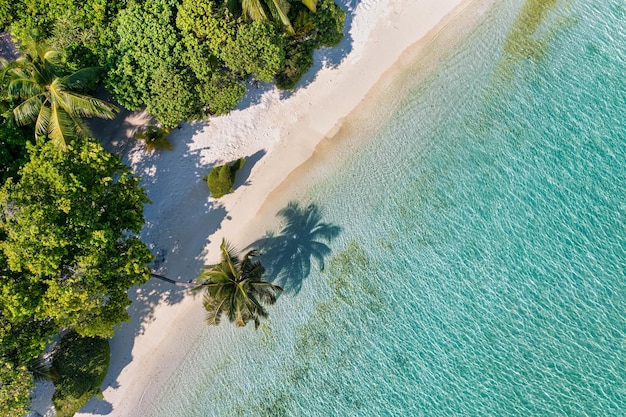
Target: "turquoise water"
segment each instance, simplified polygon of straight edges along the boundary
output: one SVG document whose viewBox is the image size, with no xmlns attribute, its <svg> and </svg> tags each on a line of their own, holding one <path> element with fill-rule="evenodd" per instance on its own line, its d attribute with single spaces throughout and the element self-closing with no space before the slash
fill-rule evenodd
<svg viewBox="0 0 626 417">
<path fill-rule="evenodd" d="M 159 398 L 145 413 L 152 416 L 532 416 L 626 416 L 626 6 L 622 0 L 522 1 L 499 7 L 462 47 L 451 54 L 429 80 L 411 86 L 409 72 L 404 79 L 408 92 L 389 120 L 337 170 L 313 185 L 303 201 L 320 206 L 324 222 L 342 227 L 322 270 L 315 268 L 299 283 L 288 283 L 286 292 L 270 310 L 270 320 L 259 329 L 207 328 Z"/>
</svg>

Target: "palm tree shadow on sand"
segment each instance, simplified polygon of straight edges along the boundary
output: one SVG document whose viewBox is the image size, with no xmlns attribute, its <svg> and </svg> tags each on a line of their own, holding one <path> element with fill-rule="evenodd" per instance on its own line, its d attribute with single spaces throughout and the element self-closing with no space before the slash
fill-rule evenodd
<svg viewBox="0 0 626 417">
<path fill-rule="evenodd" d="M 257 249 L 261 253 L 260 260 L 266 268 L 268 276 L 274 283 L 282 287 L 286 293 L 297 294 L 300 290 L 303 282 L 310 274 L 313 260 L 315 260 L 320 270 L 324 270 L 324 259 L 331 253 L 331 249 L 326 243 L 332 242 L 341 232 L 340 226 L 322 222 L 322 215 L 321 210 L 315 203 L 302 208 L 297 202 L 291 202 L 276 214 L 283 219 L 283 226 L 279 233 L 268 232 L 266 236 L 250 244 L 247 249 Z"/>
</svg>

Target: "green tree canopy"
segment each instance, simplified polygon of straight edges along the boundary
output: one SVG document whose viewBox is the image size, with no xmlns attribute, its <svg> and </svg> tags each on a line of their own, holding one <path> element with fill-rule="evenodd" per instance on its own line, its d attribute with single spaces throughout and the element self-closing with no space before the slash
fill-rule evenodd
<svg viewBox="0 0 626 417">
<path fill-rule="evenodd" d="M 285 55 L 284 46 L 284 38 L 273 26 L 261 21 L 256 21 L 249 24 L 239 26 L 234 39 L 229 39 L 220 51 L 219 56 L 230 70 L 244 77 L 251 75 L 262 81 L 269 82 L 283 68 Z"/>
<path fill-rule="evenodd" d="M 28 413 L 29 397 L 30 391 L 33 385 L 32 376 L 27 370 L 25 366 L 16 366 L 0 357 L 0 415 L 7 417 L 22 417 Z"/>
<path fill-rule="evenodd" d="M 17 182 L 9 181 L 0 189 L 0 250 L 5 257 L 8 271 L 0 282 L 0 302 L 8 321 L 18 323 L 27 319 L 51 321 L 58 327 L 74 328 L 82 336 L 112 337 L 115 326 L 129 318 L 126 308 L 130 303 L 126 292 L 131 286 L 148 281 L 151 253 L 136 236 L 144 223 L 143 205 L 149 201 L 138 181 L 121 162 L 119 158 L 104 151 L 100 145 L 88 140 L 68 147 L 67 152 L 60 152 L 50 143 L 31 150 L 31 159 L 21 170 L 21 177 Z"/>
<path fill-rule="evenodd" d="M 222 258 L 219 264 L 204 268 L 197 280 L 200 285 L 197 289 L 205 289 L 204 306 L 207 312 L 206 320 L 208 324 L 218 325 L 222 315 L 226 315 L 230 321 L 239 327 L 244 327 L 251 319 L 255 324 L 255 329 L 259 326 L 261 318 L 266 318 L 268 314 L 263 305 L 270 305 L 276 302 L 276 294 L 283 290 L 278 286 L 265 282 L 261 278 L 265 270 L 259 261 L 252 261 L 252 257 L 256 255 L 256 251 L 249 251 L 241 260 L 231 245 L 223 239 L 221 246 Z"/>
<path fill-rule="evenodd" d="M 25 128 L 21 128 L 15 125 L 9 117 L 0 116 L 0 184 L 3 184 L 7 178 L 17 176 L 19 169 L 28 159 L 26 144 L 28 140 L 33 138 L 33 133 L 31 129 Z M 4 107 L 0 105 L 0 108 Z"/>
<path fill-rule="evenodd" d="M 191 71 L 186 71 L 183 53 L 184 49 L 180 34 L 175 25 L 178 0 L 147 0 L 143 3 L 133 2 L 119 14 L 117 21 L 119 43 L 114 58 L 115 62 L 107 81 L 109 87 L 114 93 L 121 104 L 130 109 L 137 110 L 146 106 L 159 122 L 168 127 L 176 126 L 182 119 L 193 119 L 201 115 L 201 106 L 193 92 L 197 82 Z"/>
<path fill-rule="evenodd" d="M 72 70 L 99 65 L 105 65 L 107 56 L 116 43 L 115 35 L 114 20 L 120 10 L 126 6 L 127 0 L 0 0 L 0 23 L 5 31 L 11 29 L 12 33 L 20 42 L 27 39 L 34 33 L 38 41 L 46 41 L 55 48 L 64 51 L 64 61 Z"/>
</svg>

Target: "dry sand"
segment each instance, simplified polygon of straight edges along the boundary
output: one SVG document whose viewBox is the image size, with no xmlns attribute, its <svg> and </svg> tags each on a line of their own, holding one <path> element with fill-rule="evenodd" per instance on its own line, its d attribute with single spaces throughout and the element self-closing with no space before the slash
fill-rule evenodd
<svg viewBox="0 0 626 417">
<path fill-rule="evenodd" d="M 152 203 L 145 208 L 146 224 L 141 236 L 157 256 L 155 267 L 160 274 L 182 281 L 189 281 L 197 276 L 202 265 L 216 261 L 219 257 L 218 247 L 224 236 L 242 249 L 270 228 L 278 198 L 268 198 L 293 172 L 302 177 L 304 164 L 323 140 L 330 140 L 340 129 L 344 120 L 400 65 L 404 51 L 426 45 L 436 39 L 445 27 L 464 23 L 459 17 L 469 13 L 479 17 L 489 9 L 495 0 L 337 0 L 347 12 L 346 37 L 338 47 L 317 52 L 314 66 L 294 92 L 280 92 L 270 85 L 252 86 L 240 108 L 223 117 L 213 118 L 207 123 L 186 123 L 169 135 L 175 149 L 149 155 L 129 137 L 150 119 L 143 113 L 123 113 L 112 122 L 93 124 L 97 135 L 111 150 L 122 154 L 125 160 L 142 178 Z M 111 342 L 111 362 L 109 372 L 102 387 L 104 400 L 92 399 L 78 415 L 140 416 L 143 405 L 151 402 L 183 358 L 205 323 L 200 297 L 182 288 L 154 280 L 129 292 L 134 302 L 129 309 L 132 320 L 119 328 Z M 247 163 L 239 175 L 235 193 L 216 201 L 210 197 L 206 184 L 201 178 L 215 165 L 243 157 L 247 157 Z M 33 408 L 40 413 L 51 415 L 39 401 Z M 219 343 L 219 328 L 216 328 L 214 343 Z"/>
</svg>

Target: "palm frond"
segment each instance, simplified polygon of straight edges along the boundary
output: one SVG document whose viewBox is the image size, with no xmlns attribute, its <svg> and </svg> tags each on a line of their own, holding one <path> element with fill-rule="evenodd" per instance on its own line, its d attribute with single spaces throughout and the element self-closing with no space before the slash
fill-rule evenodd
<svg viewBox="0 0 626 417">
<path fill-rule="evenodd" d="M 36 96 L 28 99 L 14 108 L 13 111 L 13 115 L 17 124 L 21 126 L 31 123 L 36 120 L 41 109 L 43 105 L 43 100 L 41 96 Z"/>
<path fill-rule="evenodd" d="M 316 12 L 316 8 L 318 0 L 300 0 L 302 4 L 304 4 L 307 8 L 313 12 Z"/>
<path fill-rule="evenodd" d="M 52 103 L 50 110 L 50 121 L 48 129 L 48 137 L 59 149 L 64 150 L 70 142 L 70 141 L 76 137 L 76 133 L 74 130 L 74 126 L 68 114 L 55 103 Z"/>
<path fill-rule="evenodd" d="M 74 114 L 68 113 L 64 111 L 69 121 L 72 126 L 72 128 L 75 133 L 75 138 L 87 138 L 93 136 L 90 130 L 84 120 Z"/>
<path fill-rule="evenodd" d="M 58 51 L 45 44 L 38 43 L 41 45 L 41 49 L 39 52 L 39 56 L 42 62 L 50 69 L 52 74 L 56 75 L 59 69 L 62 65 L 62 54 Z"/>
<path fill-rule="evenodd" d="M 48 134 L 48 129 L 50 125 L 51 112 L 50 108 L 42 105 L 39 110 L 38 115 L 35 122 L 35 137 L 46 137 Z"/>
<path fill-rule="evenodd" d="M 229 270 L 233 277 L 238 277 L 239 273 L 236 266 L 240 263 L 237 255 L 234 249 L 230 243 L 224 239 L 223 239 L 221 244 L 220 249 L 222 253 L 222 263 L 227 266 Z"/>
<path fill-rule="evenodd" d="M 204 306 L 207 313 L 205 319 L 208 325 L 219 325 L 221 317 L 223 312 L 223 308 L 226 301 L 226 299 L 220 300 L 214 298 L 208 295 L 204 295 Z"/>
<path fill-rule="evenodd" d="M 71 88 L 80 88 L 93 79 L 94 79 L 100 70 L 100 67 L 87 67 L 79 70 L 61 79 L 63 84 Z"/>
<path fill-rule="evenodd" d="M 12 70 L 9 75 L 10 79 L 7 90 L 8 97 L 11 99 L 27 99 L 43 93 L 46 90 L 34 80 L 26 75 Z"/>
<path fill-rule="evenodd" d="M 280 20 L 286 28 L 289 34 L 294 36 L 295 32 L 287 15 L 289 10 L 289 4 L 288 0 L 272 0 L 267 2 L 271 12 L 275 19 Z"/>
<path fill-rule="evenodd" d="M 52 83 L 49 88 L 50 93 L 54 98 L 63 108 L 69 114 L 84 117 L 91 117 L 95 116 L 101 118 L 110 119 L 114 118 L 118 108 L 111 104 L 93 97 L 70 92 L 64 84 L 61 79 L 57 78 Z"/>
<path fill-rule="evenodd" d="M 247 17 L 252 20 L 267 20 L 268 18 L 266 13 L 263 7 L 261 0 L 242 0 L 241 3 L 243 14 Z"/>
<path fill-rule="evenodd" d="M 263 303 L 271 304 L 276 301 L 276 293 L 281 288 L 260 280 L 265 270 L 261 263 L 252 259 L 259 252 L 252 250 L 245 254 L 244 258 L 240 261 L 237 253 L 230 243 L 224 239 L 220 247 L 222 258 L 219 264 L 203 268 L 200 275 L 196 280 L 206 292 L 204 298 L 204 306 L 207 311 L 207 323 L 212 324 L 218 323 L 221 314 L 225 314 L 232 323 L 239 327 L 245 326 L 248 321 L 253 320 L 257 326 L 259 317 L 267 317 L 267 313 L 263 307 Z"/>
<path fill-rule="evenodd" d="M 232 278 L 228 270 L 225 271 L 218 267 L 214 267 L 211 269 L 204 269 L 199 277 L 197 278 L 200 283 L 211 284 L 223 284 L 232 281 Z"/>
</svg>

